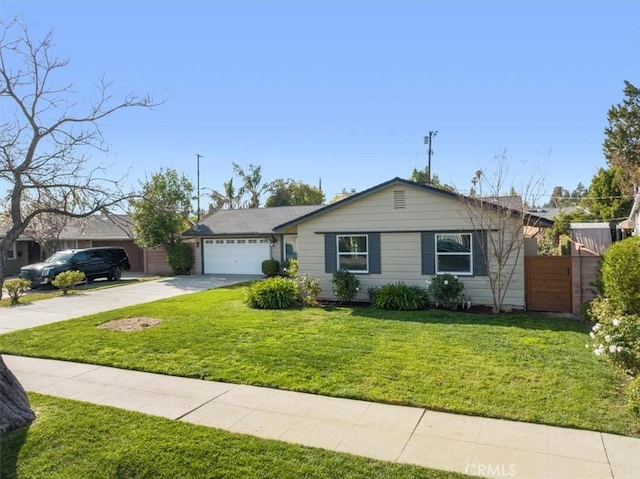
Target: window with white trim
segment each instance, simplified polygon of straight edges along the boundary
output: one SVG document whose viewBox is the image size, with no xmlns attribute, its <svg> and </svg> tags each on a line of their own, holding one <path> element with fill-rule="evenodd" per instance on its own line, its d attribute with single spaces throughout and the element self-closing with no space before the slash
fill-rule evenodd
<svg viewBox="0 0 640 479">
<path fill-rule="evenodd" d="M 293 259 L 297 259 L 297 236 L 288 236 L 284 238 L 285 258 L 285 261 Z"/>
<path fill-rule="evenodd" d="M 17 255 L 16 244 L 14 241 L 13 243 L 11 243 L 7 252 L 6 257 L 7 260 L 12 260 L 16 259 Z"/>
<path fill-rule="evenodd" d="M 473 275 L 472 238 L 472 233 L 447 233 L 445 234 L 435 234 L 435 239 L 436 259 L 435 270 L 436 274 L 449 273 L 454 274 Z"/>
<path fill-rule="evenodd" d="M 367 273 L 369 269 L 368 260 L 368 239 L 367 235 L 337 235 L 337 266 L 339 270 L 347 270 L 351 272 Z"/>
</svg>

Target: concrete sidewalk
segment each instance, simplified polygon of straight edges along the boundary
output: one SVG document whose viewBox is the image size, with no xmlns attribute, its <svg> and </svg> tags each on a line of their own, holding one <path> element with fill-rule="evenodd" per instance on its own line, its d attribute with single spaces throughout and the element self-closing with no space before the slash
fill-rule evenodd
<svg viewBox="0 0 640 479">
<path fill-rule="evenodd" d="M 637 479 L 640 475 L 640 439 L 595 432 L 436 412 L 419 408 L 388 405 L 257 387 L 189 379 L 68 362 L 11 356 L 2 357 L 28 391 L 102 404 L 231 431 L 375 458 L 488 477 L 543 478 L 555 479 L 580 478 Z"/>
<path fill-rule="evenodd" d="M 188 276 L 177 276 L 103 289 L 89 290 L 80 294 L 67 295 L 40 301 L 28 302 L 28 296 L 23 298 L 24 304 L 0 308 L 0 334 L 16 330 L 25 329 L 115 309 L 185 294 L 234 284 L 260 278 L 260 276 L 234 275 L 223 276 L 201 275 L 192 275 Z"/>
</svg>

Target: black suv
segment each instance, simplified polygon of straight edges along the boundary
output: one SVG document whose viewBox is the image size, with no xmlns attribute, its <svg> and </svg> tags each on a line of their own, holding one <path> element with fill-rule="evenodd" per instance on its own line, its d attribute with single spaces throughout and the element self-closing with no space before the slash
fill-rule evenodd
<svg viewBox="0 0 640 479">
<path fill-rule="evenodd" d="M 91 248 L 58 251 L 43 262 L 28 265 L 20 268 L 20 278 L 29 280 L 32 288 L 36 288 L 43 284 L 49 284 L 59 273 L 70 270 L 76 270 L 84 273 L 88 282 L 103 277 L 111 281 L 119 280 L 123 270 L 130 271 L 130 265 L 128 257 L 124 249 L 119 247 L 97 247 Z"/>
</svg>

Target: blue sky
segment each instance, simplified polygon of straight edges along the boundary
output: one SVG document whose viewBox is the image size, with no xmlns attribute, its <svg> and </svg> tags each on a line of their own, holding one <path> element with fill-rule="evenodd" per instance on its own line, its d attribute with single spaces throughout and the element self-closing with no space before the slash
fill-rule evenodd
<svg viewBox="0 0 640 479">
<path fill-rule="evenodd" d="M 439 178 L 465 192 L 476 170 L 494 171 L 496 155 L 506 149 L 515 185 L 543 176 L 547 194 L 558 184 L 572 190 L 579 181 L 587 185 L 598 168 L 606 165 L 601 149 L 608 108 L 622 101 L 623 79 L 640 85 L 640 1 L 620 1 L 426 1 L 166 1 L 63 1 L 3 0 L 0 12 L 5 21 L 20 13 L 37 33 L 54 29 L 57 56 L 70 58 L 70 64 L 55 81 L 73 81 L 82 101 L 94 96 L 94 85 L 101 75 L 114 82 L 119 92 L 147 92 L 164 103 L 153 110 L 124 111 L 102 122 L 110 152 L 91 154 L 94 164 L 111 164 L 114 177 L 127 170 L 133 185 L 161 168 L 174 168 L 196 181 L 196 153 L 201 154 L 200 183 L 202 191 L 218 189 L 232 176 L 232 163 L 261 165 L 264 179 L 292 178 L 316 185 L 320 179 L 328 199 L 344 189 L 362 190 L 397 176 L 408 178 L 413 168 L 426 166 L 426 147 L 422 140 L 429 130 L 438 130 L 433 146 L 432 168 Z"/>
</svg>

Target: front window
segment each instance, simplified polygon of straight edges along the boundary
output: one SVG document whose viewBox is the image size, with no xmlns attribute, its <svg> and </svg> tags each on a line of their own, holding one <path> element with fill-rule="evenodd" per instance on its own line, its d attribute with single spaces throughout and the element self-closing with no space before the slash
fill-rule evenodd
<svg viewBox="0 0 640 479">
<path fill-rule="evenodd" d="M 293 259 L 297 259 L 297 236 L 292 236 L 290 237 L 285 237 L 284 241 L 285 253 L 285 261 Z"/>
<path fill-rule="evenodd" d="M 368 239 L 367 235 L 357 235 L 349 236 L 346 235 L 342 236 L 337 236 L 338 250 L 337 254 L 338 258 L 338 270 L 347 270 L 351 272 L 368 272 Z"/>
<path fill-rule="evenodd" d="M 10 260 L 16 259 L 17 256 L 16 251 L 16 243 L 14 242 L 12 243 L 11 243 L 7 252 L 6 257 L 9 261 Z"/>
<path fill-rule="evenodd" d="M 436 234 L 436 274 L 442 273 L 461 274 L 473 274 L 472 265 L 473 265 L 472 254 L 472 237 L 471 233 L 448 233 L 446 234 Z"/>
</svg>

